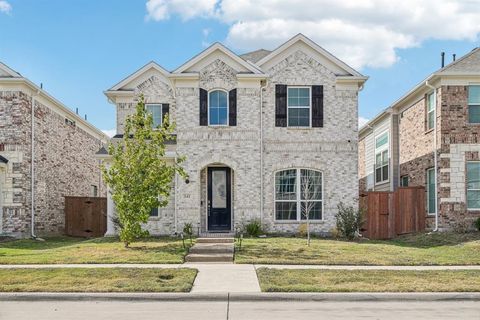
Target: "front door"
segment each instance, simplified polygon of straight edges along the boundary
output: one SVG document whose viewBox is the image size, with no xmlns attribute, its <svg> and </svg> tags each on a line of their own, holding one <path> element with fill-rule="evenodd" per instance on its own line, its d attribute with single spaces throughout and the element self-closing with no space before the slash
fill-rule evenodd
<svg viewBox="0 0 480 320">
<path fill-rule="evenodd" d="M 208 231 L 231 231 L 231 173 L 230 168 L 224 167 L 208 167 L 208 196 L 207 211 Z"/>
</svg>

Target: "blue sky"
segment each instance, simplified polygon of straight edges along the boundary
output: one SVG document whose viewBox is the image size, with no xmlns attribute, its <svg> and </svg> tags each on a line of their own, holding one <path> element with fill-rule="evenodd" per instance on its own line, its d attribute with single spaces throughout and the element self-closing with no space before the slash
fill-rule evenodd
<svg viewBox="0 0 480 320">
<path fill-rule="evenodd" d="M 95 0 L 0 0 L 0 60 L 37 84 L 42 83 L 45 89 L 72 109 L 79 108 L 81 114 L 88 114 L 88 120 L 100 129 L 109 130 L 115 128 L 115 110 L 103 94 L 104 91 L 151 60 L 156 61 L 168 70 L 174 69 L 215 41 L 223 42 L 238 54 L 260 47 L 272 49 L 298 32 L 302 32 L 370 78 L 360 96 L 360 117 L 371 118 L 440 66 L 440 52 L 445 51 L 449 63 L 453 52 L 459 57 L 479 45 L 478 37 L 480 30 L 480 7 L 477 0 L 426 0 L 420 4 L 413 0 L 404 0 L 415 8 L 392 8 L 389 0 L 374 0 L 371 7 L 352 0 L 317 0 L 318 4 L 330 4 L 329 9 L 313 14 L 308 0 L 304 9 L 298 9 L 299 0 L 295 9 L 286 1 L 267 0 L 263 1 L 237 0 L 137 0 L 133 1 Z M 421 16 L 425 10 L 434 10 L 441 3 L 449 9 L 431 13 L 436 19 L 429 20 Z"/>
</svg>

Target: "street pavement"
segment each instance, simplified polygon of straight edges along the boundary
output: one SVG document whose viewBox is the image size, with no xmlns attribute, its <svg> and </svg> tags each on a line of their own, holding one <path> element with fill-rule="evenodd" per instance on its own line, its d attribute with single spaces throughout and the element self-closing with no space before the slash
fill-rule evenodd
<svg viewBox="0 0 480 320">
<path fill-rule="evenodd" d="M 247 302 L 237 301 L 233 302 L 223 301 L 130 301 L 94 301 L 0 301 L 0 319 L 31 320 L 79 320 L 90 319 L 107 320 L 154 319 L 158 320 L 167 319 L 181 320 L 186 319 L 207 320 L 228 319 L 253 319 L 298 320 L 309 319 L 386 319 L 390 320 L 403 319 L 436 319 L 480 319 L 480 302 L 476 301 L 369 301 L 341 301 L 337 302 L 327 301 L 310 302 L 292 301 L 265 301 Z"/>
</svg>

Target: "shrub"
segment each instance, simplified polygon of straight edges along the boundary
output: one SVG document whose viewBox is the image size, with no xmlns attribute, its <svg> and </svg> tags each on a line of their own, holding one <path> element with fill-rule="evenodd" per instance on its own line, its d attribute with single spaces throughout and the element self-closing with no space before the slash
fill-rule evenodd
<svg viewBox="0 0 480 320">
<path fill-rule="evenodd" d="M 346 207 L 342 202 L 338 206 L 338 212 L 336 215 L 336 228 L 339 234 L 343 237 L 347 238 L 348 240 L 352 240 L 356 238 L 362 225 L 364 221 L 364 213 L 363 209 L 356 209 L 352 206 Z"/>
<path fill-rule="evenodd" d="M 480 230 L 480 217 L 476 219 L 474 223 L 475 227 L 479 232 Z"/>
<path fill-rule="evenodd" d="M 468 220 L 464 219 L 465 220 L 460 220 L 454 223 L 452 227 L 453 231 L 456 233 L 463 234 L 468 232 L 471 227 L 471 219 L 470 222 Z"/>
<path fill-rule="evenodd" d="M 193 224 L 191 223 L 185 223 L 183 229 L 183 231 L 184 235 L 191 238 L 193 234 Z"/>
<path fill-rule="evenodd" d="M 334 227 L 329 230 L 329 232 L 330 236 L 335 239 L 338 239 L 340 236 L 338 229 L 335 227 Z"/>
<path fill-rule="evenodd" d="M 298 236 L 301 237 L 306 237 L 307 235 L 307 224 L 305 223 L 301 223 L 298 228 Z"/>
<path fill-rule="evenodd" d="M 245 231 L 248 236 L 253 237 L 257 237 L 263 232 L 261 224 L 259 220 L 256 219 L 251 221 L 245 226 Z"/>
</svg>

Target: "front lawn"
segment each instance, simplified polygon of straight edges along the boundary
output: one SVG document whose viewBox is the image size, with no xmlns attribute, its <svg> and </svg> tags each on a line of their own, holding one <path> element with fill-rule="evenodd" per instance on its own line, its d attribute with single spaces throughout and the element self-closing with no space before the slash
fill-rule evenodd
<svg viewBox="0 0 480 320">
<path fill-rule="evenodd" d="M 381 241 L 365 240 L 358 242 L 350 242 L 337 240 L 319 239 L 312 239 L 310 247 L 306 245 L 306 239 L 296 238 L 275 237 L 269 238 L 243 239 L 241 251 L 237 249 L 235 257 L 236 263 L 275 264 L 313 264 L 336 265 L 480 265 L 480 232 L 465 234 L 439 233 L 411 235 L 400 237 L 394 240 Z"/>
<path fill-rule="evenodd" d="M 181 240 L 170 238 L 150 238 L 132 243 L 130 248 L 124 248 L 124 245 L 115 238 L 103 238 L 89 239 L 65 237 L 59 237 L 55 238 L 47 238 L 46 241 L 37 241 L 29 239 L 6 242 L 0 243 L 0 264 L 50 264 L 117 263 L 183 263 L 187 250 L 183 249 Z"/>
<path fill-rule="evenodd" d="M 0 270 L 0 292 L 190 292 L 197 273 L 196 269 L 164 269 L 122 268 L 72 268 L 52 269 L 47 268 L 45 269 L 6 269 Z"/>
<path fill-rule="evenodd" d="M 476 292 L 480 291 L 480 270 L 419 271 L 365 270 L 284 270 L 260 268 L 257 273 L 262 291 L 267 292 Z"/>
</svg>

